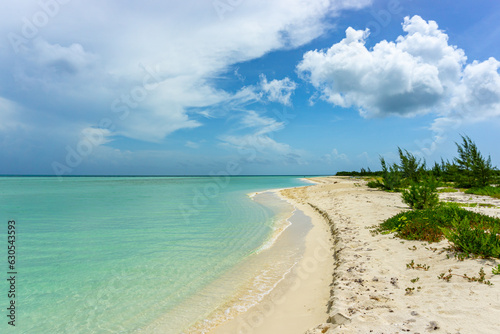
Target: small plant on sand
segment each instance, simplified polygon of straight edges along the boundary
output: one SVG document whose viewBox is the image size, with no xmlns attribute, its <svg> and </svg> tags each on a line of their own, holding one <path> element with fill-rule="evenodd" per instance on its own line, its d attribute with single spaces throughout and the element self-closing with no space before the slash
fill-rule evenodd
<svg viewBox="0 0 500 334">
<path fill-rule="evenodd" d="M 437 190 L 439 194 L 440 193 L 451 193 L 458 192 L 458 190 L 454 188 L 448 187 L 444 187 L 446 188 L 441 188 Z"/>
<path fill-rule="evenodd" d="M 428 271 L 430 268 L 431 267 L 425 264 L 415 264 L 414 260 L 411 260 L 411 262 L 407 264 L 406 265 L 407 269 L 413 269 L 417 270 L 418 269 L 422 269 L 426 271 Z"/>
<path fill-rule="evenodd" d="M 498 264 L 497 267 L 493 267 L 492 270 L 492 274 L 495 275 L 500 275 L 500 264 Z"/>
<path fill-rule="evenodd" d="M 478 277 L 474 276 L 470 277 L 466 274 L 462 275 L 454 274 L 452 273 L 452 269 L 449 269 L 448 274 L 442 273 L 438 276 L 438 279 L 442 279 L 448 282 L 449 282 L 452 276 L 456 276 L 461 277 L 465 279 L 469 282 L 477 282 L 481 284 L 492 285 L 493 285 L 490 281 L 485 278 L 486 275 L 483 268 L 481 267 L 480 271 L 479 269 Z"/>
<path fill-rule="evenodd" d="M 439 201 L 437 191 L 437 181 L 431 176 L 423 178 L 421 182 L 412 181 L 409 190 L 402 191 L 403 202 L 409 205 L 413 209 L 427 209 L 435 207 Z"/>
<path fill-rule="evenodd" d="M 488 196 L 500 199 L 500 187 L 488 186 L 485 187 L 477 188 L 472 188 L 465 190 L 466 195 L 467 194 L 474 194 L 479 195 Z"/>
<path fill-rule="evenodd" d="M 449 269 L 449 273 L 448 274 L 442 273 L 438 276 L 438 279 L 441 279 L 447 281 L 445 282 L 449 282 L 453 275 L 452 273 L 452 269 Z"/>
<path fill-rule="evenodd" d="M 417 283 L 415 282 L 419 281 L 419 277 L 417 277 L 414 279 L 409 280 L 413 283 Z"/>
</svg>

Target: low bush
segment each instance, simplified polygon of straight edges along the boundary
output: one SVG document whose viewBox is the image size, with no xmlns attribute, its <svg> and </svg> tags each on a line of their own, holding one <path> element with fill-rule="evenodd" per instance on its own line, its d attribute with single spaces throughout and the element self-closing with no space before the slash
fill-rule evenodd
<svg viewBox="0 0 500 334">
<path fill-rule="evenodd" d="M 455 250 L 462 252 L 475 254 L 484 257 L 491 257 L 500 258 L 500 239 L 499 235 L 500 231 L 500 224 L 493 225 L 485 223 L 475 224 L 466 217 L 460 220 L 456 219 L 452 222 L 452 228 L 442 228 L 444 234 L 447 239 L 454 244 Z"/>
<path fill-rule="evenodd" d="M 421 182 L 414 182 L 412 181 L 409 189 L 402 192 L 403 201 L 413 209 L 428 209 L 434 207 L 438 204 L 439 200 L 437 192 L 437 182 L 432 176 L 424 178 Z"/>
<path fill-rule="evenodd" d="M 492 197 L 500 199 L 500 187 L 487 186 L 487 187 L 476 188 L 472 188 L 465 190 L 465 193 L 470 194 L 483 195 Z"/>
<path fill-rule="evenodd" d="M 491 217 L 466 210 L 453 203 L 440 203 L 436 208 L 403 212 L 392 217 L 383 222 L 378 229 L 379 232 L 386 233 L 395 232 L 397 237 L 410 240 L 421 240 L 431 242 L 437 242 L 444 238 L 443 228 L 450 230 L 456 229 L 456 222 L 467 220 L 472 229 L 478 227 L 494 230 L 500 228 L 500 219 Z"/>
<path fill-rule="evenodd" d="M 458 190 L 454 188 L 449 187 L 446 187 L 438 189 L 438 192 L 441 193 L 451 193 L 458 192 Z"/>
<path fill-rule="evenodd" d="M 368 187 L 371 188 L 383 188 L 382 183 L 381 185 L 380 181 L 376 180 L 370 180 L 367 184 Z"/>
</svg>

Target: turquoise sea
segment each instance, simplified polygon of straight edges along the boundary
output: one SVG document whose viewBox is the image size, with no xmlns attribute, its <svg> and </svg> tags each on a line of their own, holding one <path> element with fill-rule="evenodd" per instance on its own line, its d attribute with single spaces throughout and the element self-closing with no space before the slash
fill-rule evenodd
<svg viewBox="0 0 500 334">
<path fill-rule="evenodd" d="M 16 222 L 15 304 L 16 308 L 15 332 L 24 333 L 181 333 L 194 324 L 211 324 L 222 307 L 240 312 L 260 298 L 290 267 L 300 255 L 297 248 L 282 249 L 281 257 L 272 259 L 272 265 L 258 260 L 258 254 L 268 249 L 280 231 L 286 227 L 293 208 L 269 193 L 252 198 L 247 194 L 268 189 L 301 186 L 308 184 L 296 177 L 285 176 L 239 177 L 68 177 L 61 180 L 54 177 L 0 177 L 0 246 L 2 283 L 0 287 L 1 334 L 10 329 L 7 308 L 12 298 L 8 297 L 7 229 L 9 219 Z M 236 292 L 240 305 L 231 305 Z"/>
</svg>

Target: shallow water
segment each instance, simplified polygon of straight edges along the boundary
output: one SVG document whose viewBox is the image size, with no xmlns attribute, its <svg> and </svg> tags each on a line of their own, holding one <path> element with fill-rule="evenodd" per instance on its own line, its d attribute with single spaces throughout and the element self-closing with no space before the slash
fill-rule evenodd
<svg viewBox="0 0 500 334">
<path fill-rule="evenodd" d="M 21 333 L 134 333 L 160 323 L 168 325 L 168 333 L 177 333 L 187 326 L 210 315 L 223 305 L 230 301 L 235 291 L 243 295 L 253 283 L 264 291 L 290 263 L 280 264 L 276 257 L 271 272 L 258 260 L 258 254 L 266 252 L 266 243 L 279 233 L 279 228 L 285 226 L 291 207 L 265 197 L 250 199 L 248 193 L 267 189 L 306 185 L 295 177 L 233 177 L 229 179 L 205 177 L 84 177 L 66 178 L 60 183 L 56 177 L 2 177 L 0 181 L 0 217 L 4 227 L 0 229 L 0 248 L 6 250 L 7 220 L 16 219 L 16 330 Z M 244 272 L 236 269 L 246 261 L 256 261 Z M 1 305 L 8 305 L 10 299 L 2 292 Z M 5 320 L 0 325 L 1 332 L 8 326 Z M 249 303 L 255 295 L 248 294 Z"/>
</svg>

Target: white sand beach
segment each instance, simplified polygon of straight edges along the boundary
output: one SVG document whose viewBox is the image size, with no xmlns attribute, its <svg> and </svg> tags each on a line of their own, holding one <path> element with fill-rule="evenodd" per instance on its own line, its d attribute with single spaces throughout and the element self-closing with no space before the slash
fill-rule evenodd
<svg viewBox="0 0 500 334">
<path fill-rule="evenodd" d="M 320 177 L 314 179 L 317 185 L 283 190 L 279 193 L 312 218 L 315 227 L 307 236 L 306 253 L 298 267 L 259 304 L 240 316 L 218 327 L 213 333 L 353 333 L 498 333 L 500 326 L 500 275 L 492 275 L 492 267 L 499 264 L 500 260 L 474 259 L 458 260 L 447 249 L 448 241 L 430 244 L 419 241 L 408 241 L 395 238 L 392 234 L 373 234 L 371 228 L 408 207 L 402 202 L 400 193 L 389 193 L 367 188 L 362 180 L 340 177 Z M 500 210 L 496 201 L 487 197 L 445 193 L 440 195 L 442 199 L 466 202 L 487 202 L 498 206 L 491 208 L 476 207 L 471 209 L 500 217 Z M 492 285 L 469 282 L 459 275 L 477 276 L 482 267 Z M 437 277 L 442 273 L 448 274 L 450 268 L 455 275 L 447 282 Z M 412 269 L 406 266 L 413 261 L 414 265 Z"/>
</svg>

